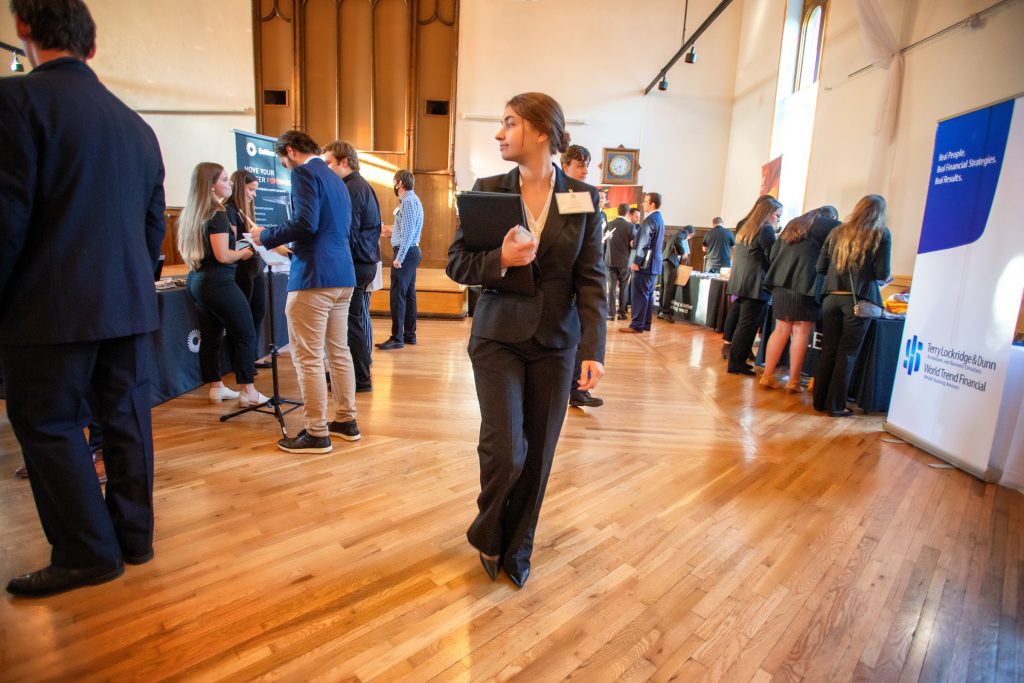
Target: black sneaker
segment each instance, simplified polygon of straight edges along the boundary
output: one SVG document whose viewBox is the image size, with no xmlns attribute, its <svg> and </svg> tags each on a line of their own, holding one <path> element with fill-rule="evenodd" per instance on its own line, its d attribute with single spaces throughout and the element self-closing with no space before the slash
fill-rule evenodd
<svg viewBox="0 0 1024 683">
<path fill-rule="evenodd" d="M 329 437 L 327 436 L 319 437 L 311 435 L 304 429 L 295 437 L 290 439 L 286 438 L 278 441 L 278 446 L 281 450 L 292 453 L 310 453 L 319 454 L 331 452 L 333 447 Z"/>
<path fill-rule="evenodd" d="M 570 407 L 598 407 L 603 405 L 603 399 L 593 396 L 587 391 L 571 391 L 570 396 Z"/>
<path fill-rule="evenodd" d="M 361 435 L 355 420 L 344 422 L 332 421 L 328 424 L 329 434 L 333 436 L 337 436 L 347 441 L 356 441 L 360 439 Z"/>
</svg>

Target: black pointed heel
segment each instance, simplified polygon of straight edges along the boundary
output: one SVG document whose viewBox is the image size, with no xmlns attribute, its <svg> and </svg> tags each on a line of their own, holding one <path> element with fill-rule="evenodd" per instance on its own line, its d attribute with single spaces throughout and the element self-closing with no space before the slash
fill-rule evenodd
<svg viewBox="0 0 1024 683">
<path fill-rule="evenodd" d="M 488 559 L 481 551 L 480 556 L 481 564 L 492 581 L 496 580 L 500 570 L 500 559 Z"/>
</svg>

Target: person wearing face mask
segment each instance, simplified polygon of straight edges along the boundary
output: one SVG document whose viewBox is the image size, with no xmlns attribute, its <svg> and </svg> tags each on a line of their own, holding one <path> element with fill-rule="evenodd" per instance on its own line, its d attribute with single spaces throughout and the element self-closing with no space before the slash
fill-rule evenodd
<svg viewBox="0 0 1024 683">
<path fill-rule="evenodd" d="M 476 305 L 468 351 L 472 363 L 481 415 L 478 449 L 481 472 L 481 490 L 477 500 L 478 512 L 467 533 L 468 541 L 479 551 L 481 564 L 493 581 L 502 569 L 521 588 L 530 576 L 534 537 L 557 442 L 565 416 L 575 349 L 580 346 L 583 359 L 579 388 L 584 391 L 594 388 L 604 373 L 603 363 L 606 331 L 605 275 L 597 210 L 598 196 L 596 188 L 571 178 L 552 164 L 553 155 L 567 148 L 569 140 L 561 107 L 552 97 L 541 93 L 523 93 L 508 100 L 496 138 L 502 159 L 517 164 L 509 173 L 477 180 L 473 191 L 520 194 L 526 226 L 510 226 L 501 246 L 490 251 L 470 252 L 463 235 L 471 226 L 461 224 L 450 247 L 446 272 L 455 282 L 483 287 Z M 528 297 L 503 288 L 508 268 L 529 267 L 535 271 L 537 293 Z"/>
<path fill-rule="evenodd" d="M 416 295 L 416 270 L 422 257 L 419 245 L 424 221 L 423 206 L 414 191 L 415 177 L 411 171 L 403 169 L 394 174 L 394 191 L 399 200 L 399 205 L 395 211 L 393 228 L 389 232 L 394 253 L 390 274 L 390 310 L 392 321 L 391 335 L 385 342 L 376 344 L 377 348 L 384 350 L 400 349 L 406 344 L 416 344 L 416 322 L 417 318 Z"/>
<path fill-rule="evenodd" d="M 193 171 L 189 192 L 178 223 L 177 247 L 189 269 L 186 281 L 187 291 L 198 309 L 201 340 L 199 353 L 202 381 L 209 384 L 209 399 L 213 402 L 237 398 L 243 407 L 264 404 L 268 399 L 257 391 L 254 385 L 256 335 L 249 303 L 235 281 L 236 264 L 256 257 L 251 247 L 236 248 L 237 234 L 222 203 L 231 196 L 232 184 L 223 166 L 209 162 L 201 162 Z M 226 388 L 221 379 L 220 366 L 221 344 L 225 329 L 233 346 L 233 368 L 240 387 L 238 392 Z"/>
<path fill-rule="evenodd" d="M 728 294 L 736 296 L 736 327 L 732 334 L 728 362 L 728 372 L 732 374 L 755 375 L 754 371 L 747 362 L 758 328 L 761 323 L 770 295 L 764 285 L 775 237 L 775 227 L 782 210 L 782 204 L 768 194 L 759 198 L 750 212 L 738 228 L 732 269 L 728 286 Z"/>
<path fill-rule="evenodd" d="M 224 204 L 228 219 L 237 238 L 250 230 L 255 223 L 254 199 L 258 188 L 258 179 L 246 170 L 236 170 L 230 177 L 232 188 L 231 195 Z M 235 280 L 249 304 L 257 337 L 265 316 L 267 303 L 267 286 L 263 260 L 257 256 L 238 262 L 235 272 Z M 256 358 L 261 356 L 260 350 L 256 348 Z"/>
</svg>

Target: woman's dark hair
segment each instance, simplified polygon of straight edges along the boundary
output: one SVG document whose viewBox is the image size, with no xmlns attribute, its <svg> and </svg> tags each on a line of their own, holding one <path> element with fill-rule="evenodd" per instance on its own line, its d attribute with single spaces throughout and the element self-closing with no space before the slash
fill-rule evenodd
<svg viewBox="0 0 1024 683">
<path fill-rule="evenodd" d="M 561 165 L 565 166 L 574 160 L 587 165 L 591 160 L 591 154 L 584 146 L 572 144 L 562 153 L 560 161 Z"/>
<path fill-rule="evenodd" d="M 255 221 L 255 213 L 253 203 L 246 198 L 246 186 L 259 180 L 254 175 L 244 169 L 240 169 L 233 172 L 230 177 L 232 184 L 232 192 L 228 201 L 232 203 L 238 211 L 241 214 L 251 221 Z M 242 233 L 250 229 L 243 219 L 243 225 L 237 226 Z"/>
<path fill-rule="evenodd" d="M 394 181 L 400 183 L 405 190 L 410 191 L 414 189 L 415 181 L 415 176 L 409 170 L 403 169 L 396 172 L 394 176 Z"/>
<path fill-rule="evenodd" d="M 275 153 L 279 156 L 286 156 L 286 149 L 289 145 L 298 152 L 302 154 L 320 154 L 320 148 L 316 143 L 308 134 L 295 130 L 285 132 L 285 133 L 278 137 L 274 146 Z"/>
<path fill-rule="evenodd" d="M 12 14 L 31 28 L 31 40 L 46 50 L 66 50 L 80 59 L 86 59 L 92 52 L 95 46 L 96 26 L 86 5 L 82 0 L 10 0 L 9 6 Z"/>
<path fill-rule="evenodd" d="M 818 208 L 817 210 L 820 217 L 831 218 L 829 219 L 837 220 L 839 215 L 837 209 L 833 206 L 829 205 L 825 205 Z"/>
<path fill-rule="evenodd" d="M 545 93 L 527 92 L 515 96 L 508 101 L 506 106 L 510 107 L 521 117 L 528 122 L 539 132 L 548 136 L 551 154 L 565 152 L 570 142 L 570 135 L 565 129 L 565 121 L 563 111 L 559 103 Z"/>
<path fill-rule="evenodd" d="M 358 171 L 360 167 L 357 150 L 349 143 L 345 141 L 337 140 L 324 147 L 324 153 L 330 153 L 337 161 L 346 160 L 348 168 L 353 171 Z"/>
<path fill-rule="evenodd" d="M 814 209 L 806 213 L 789 221 L 782 232 L 779 238 L 787 244 L 794 244 L 801 241 L 806 238 L 815 219 L 822 213 L 821 209 Z"/>
</svg>

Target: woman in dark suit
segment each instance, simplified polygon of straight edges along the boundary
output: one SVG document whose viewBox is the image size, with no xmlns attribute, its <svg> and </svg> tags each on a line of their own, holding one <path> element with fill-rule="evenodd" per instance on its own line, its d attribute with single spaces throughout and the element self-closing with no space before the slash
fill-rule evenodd
<svg viewBox="0 0 1024 683">
<path fill-rule="evenodd" d="M 447 274 L 458 283 L 484 286 L 475 310 L 468 351 L 472 362 L 481 414 L 478 452 L 481 470 L 481 491 L 477 501 L 479 511 L 467 534 L 490 578 L 495 579 L 501 567 L 517 586 L 523 587 L 530 573 L 534 535 L 555 449 L 566 411 L 575 349 L 579 344 L 583 360 L 579 387 L 583 392 L 594 388 L 602 375 L 606 325 L 605 280 L 595 187 L 568 177 L 551 163 L 553 155 L 565 149 L 569 142 L 560 105 L 542 93 L 526 93 L 513 97 L 507 104 L 497 138 L 502 159 L 518 164 L 508 173 L 478 180 L 473 190 L 521 194 L 530 236 L 516 238 L 517 228 L 511 225 L 500 248 L 479 252 L 468 251 L 462 233 L 474 226 L 461 225 L 449 250 Z M 530 268 L 538 291 L 531 297 L 506 291 L 503 281 L 510 268 Z M 593 208 L 580 213 L 560 213 L 557 195 L 586 192 Z"/>
<path fill-rule="evenodd" d="M 766 389 L 782 388 L 775 376 L 776 368 L 787 342 L 792 338 L 790 349 L 789 377 L 786 390 L 795 393 L 802 392 L 801 371 L 809 339 L 817 320 L 821 320 L 821 307 L 815 299 L 816 265 L 821 247 L 831 230 L 840 224 L 836 217 L 836 210 L 829 205 L 811 211 L 790 221 L 773 246 L 765 286 L 771 290 L 775 326 L 766 346 L 764 373 L 759 383 Z"/>
<path fill-rule="evenodd" d="M 769 265 L 769 257 L 775 238 L 774 230 L 783 206 L 771 196 L 761 196 L 745 219 L 738 227 L 732 268 L 727 292 L 737 297 L 734 306 L 739 308 L 736 327 L 732 335 L 728 363 L 728 372 L 734 374 L 755 375 L 754 371 L 746 362 L 770 295 L 764 287 L 764 278 Z"/>
<path fill-rule="evenodd" d="M 224 204 L 229 223 L 233 226 L 236 236 L 249 232 L 255 223 L 254 200 L 258 186 L 258 179 L 246 170 L 237 170 L 231 175 L 232 193 Z M 255 257 L 238 262 L 235 272 L 235 282 L 246 298 L 249 304 L 257 337 L 265 316 L 267 301 L 267 287 L 262 258 Z M 257 348 L 254 355 L 258 358 L 262 355 Z"/>
<path fill-rule="evenodd" d="M 189 192 L 178 223 L 178 249 L 190 268 L 185 285 L 198 310 L 201 338 L 199 357 L 203 383 L 209 383 L 209 399 L 213 402 L 237 398 L 243 407 L 265 403 L 269 399 L 257 391 L 254 385 L 255 334 L 249 305 L 235 281 L 236 263 L 256 256 L 251 248 L 236 249 L 236 234 L 221 203 L 230 196 L 232 185 L 222 166 L 207 161 L 197 165 L 193 172 Z M 240 386 L 238 393 L 224 386 L 220 371 L 221 339 L 226 329 L 233 344 L 233 361 L 236 378 Z"/>
<path fill-rule="evenodd" d="M 825 274 L 824 291 L 822 348 L 815 374 L 813 393 L 813 408 L 835 417 L 851 416 L 852 411 L 846 408 L 847 395 L 855 361 L 867 331 L 869 319 L 854 317 L 854 300 L 865 300 L 882 306 L 879 284 L 890 278 L 891 236 L 887 226 L 887 206 L 883 197 L 869 194 L 860 200 L 847 220 L 829 234 L 819 254 L 817 272 Z"/>
</svg>

